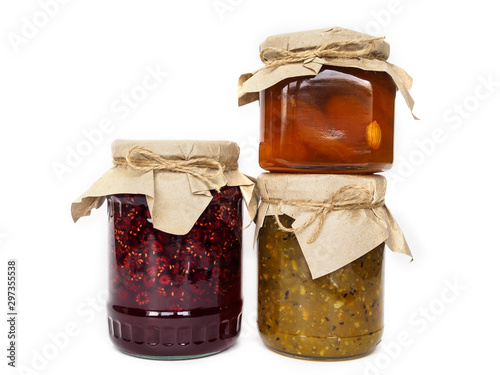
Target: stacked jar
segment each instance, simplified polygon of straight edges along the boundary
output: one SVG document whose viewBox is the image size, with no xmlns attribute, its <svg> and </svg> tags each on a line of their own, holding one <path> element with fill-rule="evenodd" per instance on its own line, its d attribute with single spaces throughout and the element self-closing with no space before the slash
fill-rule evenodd
<svg viewBox="0 0 500 375">
<path fill-rule="evenodd" d="M 375 173 L 388 170 L 393 162 L 394 122 L 394 102 L 397 89 L 401 91 L 411 109 L 414 104 L 408 92 L 412 79 L 401 69 L 387 62 L 390 47 L 383 39 L 340 28 L 270 36 L 260 47 L 260 58 L 266 66 L 255 73 L 242 75 L 239 84 L 240 106 L 259 99 L 261 114 L 260 166 L 270 172 L 259 175 L 258 186 L 262 199 L 257 218 L 258 260 L 258 328 L 266 346 L 277 352 L 294 357 L 321 360 L 333 360 L 359 357 L 370 353 L 381 340 L 383 330 L 384 274 L 384 244 L 396 252 L 412 256 L 401 231 L 384 203 L 386 180 Z"/>
</svg>

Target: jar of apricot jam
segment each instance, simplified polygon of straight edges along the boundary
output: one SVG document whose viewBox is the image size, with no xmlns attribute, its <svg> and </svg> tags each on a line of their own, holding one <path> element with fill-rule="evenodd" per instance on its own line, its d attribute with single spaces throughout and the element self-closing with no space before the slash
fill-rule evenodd
<svg viewBox="0 0 500 375">
<path fill-rule="evenodd" d="M 129 194 L 112 195 L 107 197 L 109 220 L 109 249 L 110 269 L 109 276 L 110 294 L 108 306 L 109 332 L 112 341 L 119 350 L 136 356 L 160 359 L 181 359 L 201 357 L 219 352 L 231 346 L 239 334 L 242 306 L 241 281 L 242 215 L 241 209 L 242 197 L 239 187 L 225 187 L 218 192 L 212 191 L 213 199 L 187 235 L 173 235 L 153 228 L 145 195 Z"/>
<path fill-rule="evenodd" d="M 273 172 L 334 173 L 372 173 L 388 170 L 393 162 L 394 122 L 394 106 L 396 87 L 391 77 L 386 72 L 367 71 L 356 68 L 323 66 L 316 76 L 290 78 L 280 82 L 260 92 L 261 120 L 261 135 L 259 155 L 260 167 Z"/>
<path fill-rule="evenodd" d="M 299 244 L 294 234 L 281 231 L 274 217 L 267 215 L 260 230 L 258 240 L 258 328 L 265 345 L 278 353 L 303 359 L 324 360 L 336 360 L 360 357 L 372 352 L 380 341 L 383 333 L 384 264 L 384 243 L 354 261 L 339 269 L 321 277 L 313 279 Z M 279 218 L 283 226 L 290 227 L 294 219 L 281 214 Z"/>
<path fill-rule="evenodd" d="M 259 161 L 262 168 L 271 172 L 345 174 L 369 174 L 390 169 L 393 161 L 395 95 L 398 89 L 411 109 L 414 103 L 409 93 L 412 83 L 411 77 L 402 69 L 388 62 L 390 47 L 383 37 L 377 37 L 339 27 L 315 30 L 269 36 L 260 46 L 260 58 L 264 66 L 256 71 L 241 75 L 238 82 L 238 102 L 240 106 L 259 100 L 260 104 L 260 138 Z"/>
</svg>

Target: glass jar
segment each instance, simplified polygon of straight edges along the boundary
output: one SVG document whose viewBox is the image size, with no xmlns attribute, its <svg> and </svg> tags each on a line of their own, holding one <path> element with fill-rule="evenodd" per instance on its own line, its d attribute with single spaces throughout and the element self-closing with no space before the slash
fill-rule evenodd
<svg viewBox="0 0 500 375">
<path fill-rule="evenodd" d="M 260 167 L 273 172 L 342 173 L 373 173 L 388 170 L 393 162 L 395 84 L 390 75 L 384 72 L 369 71 L 351 67 L 335 67 L 324 65 L 316 76 L 288 78 L 260 92 L 261 130 L 259 157 Z"/>
<path fill-rule="evenodd" d="M 154 229 L 145 196 L 136 194 L 111 195 L 107 197 L 108 205 L 110 236 L 110 271 L 109 276 L 110 294 L 108 308 L 110 338 L 118 349 L 132 355 L 149 358 L 179 359 L 200 357 L 220 352 L 233 344 L 239 334 L 242 306 L 241 283 L 242 212 L 242 195 L 238 186 L 230 187 L 225 186 L 219 192 L 212 190 L 213 199 L 187 235 L 174 235 Z"/>
<path fill-rule="evenodd" d="M 258 326 L 261 337 L 266 345 L 271 349 L 282 354 L 305 359 L 324 360 L 333 360 L 360 357 L 373 351 L 381 339 L 383 330 L 384 275 L 384 243 L 354 261 L 339 269 L 321 277 L 313 279 L 299 244 L 294 234 L 282 231 L 278 226 L 273 216 L 266 216 L 259 233 L 258 244 Z M 279 219 L 284 226 L 290 228 L 294 219 L 286 215 L 280 215 Z"/>
</svg>

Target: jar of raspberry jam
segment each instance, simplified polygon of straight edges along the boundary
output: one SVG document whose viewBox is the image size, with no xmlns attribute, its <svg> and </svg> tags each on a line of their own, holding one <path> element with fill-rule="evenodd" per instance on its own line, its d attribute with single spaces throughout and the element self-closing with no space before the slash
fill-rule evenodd
<svg viewBox="0 0 500 375">
<path fill-rule="evenodd" d="M 238 336 L 242 309 L 241 276 L 242 222 L 242 197 L 238 187 L 223 187 L 220 192 L 212 191 L 213 199 L 187 235 L 173 235 L 153 228 L 145 196 L 129 194 L 112 195 L 107 198 L 110 232 L 109 256 L 110 260 L 110 295 L 108 307 L 110 336 L 116 347 L 125 352 L 146 357 L 192 358 L 220 352 L 233 344 Z"/>
<path fill-rule="evenodd" d="M 74 203 L 72 208 L 74 220 L 89 214 L 91 209 L 107 201 L 109 222 L 109 283 L 108 318 L 110 338 L 119 351 L 136 356 L 155 359 L 186 359 L 206 356 L 220 352 L 234 344 L 239 334 L 242 309 L 241 275 L 242 227 L 242 204 L 244 197 L 252 197 L 254 183 L 237 170 L 238 147 L 232 142 L 168 141 L 117 141 L 112 145 L 115 166 Z"/>
<path fill-rule="evenodd" d="M 389 44 L 379 38 L 340 28 L 326 29 L 271 36 L 260 47 L 260 55 L 265 67 L 254 73 L 242 75 L 240 79 L 240 106 L 255 100 L 260 100 L 260 134 L 259 163 L 262 168 L 272 172 L 362 174 L 385 171 L 391 168 L 393 161 L 395 97 L 397 89 L 401 90 L 410 107 L 414 104 L 408 92 L 412 79 L 401 69 L 386 62 L 389 55 Z"/>
</svg>

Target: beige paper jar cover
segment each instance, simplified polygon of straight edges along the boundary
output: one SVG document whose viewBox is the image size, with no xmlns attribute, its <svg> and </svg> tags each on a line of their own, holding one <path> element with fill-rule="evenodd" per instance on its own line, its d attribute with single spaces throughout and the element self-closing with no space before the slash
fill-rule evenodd
<svg viewBox="0 0 500 375">
<path fill-rule="evenodd" d="M 90 215 L 92 209 L 100 207 L 104 203 L 106 196 L 118 194 L 140 194 L 146 196 L 154 228 L 177 235 L 186 235 L 212 200 L 211 190 L 217 190 L 225 186 L 239 186 L 251 217 L 256 215 L 258 200 L 254 181 L 237 170 L 239 148 L 236 143 L 227 141 L 165 141 L 161 140 L 149 141 L 117 140 L 112 145 L 112 153 L 115 165 L 98 180 L 82 195 L 72 203 L 71 212 L 75 222 L 81 217 Z M 132 164 L 137 167 L 131 166 L 127 160 L 127 154 Z M 153 167 L 159 161 L 160 167 Z M 162 162 L 168 169 L 162 168 Z"/>
<path fill-rule="evenodd" d="M 268 88 L 288 78 L 313 76 L 317 75 L 323 66 L 360 68 L 364 70 L 385 72 L 389 74 L 402 94 L 409 108 L 413 110 L 414 102 L 409 92 L 412 85 L 412 78 L 402 69 L 388 62 L 391 46 L 381 38 L 339 27 L 332 28 L 283 34 L 268 37 L 260 46 L 260 57 L 265 66 L 254 72 L 241 75 L 238 84 L 238 90 L 239 106 L 244 105 L 259 99 L 259 92 Z"/>
<path fill-rule="evenodd" d="M 279 221 L 279 215 L 286 214 L 295 220 L 289 230 L 294 232 L 305 258 L 313 278 L 317 278 L 339 269 L 367 253 L 383 242 L 394 252 L 412 256 L 403 234 L 400 228 L 385 205 L 386 179 L 379 175 L 343 175 L 309 174 L 282 174 L 264 173 L 258 177 L 257 184 L 262 201 L 258 211 L 256 226 L 256 239 L 266 216 L 275 216 Z"/>
</svg>

